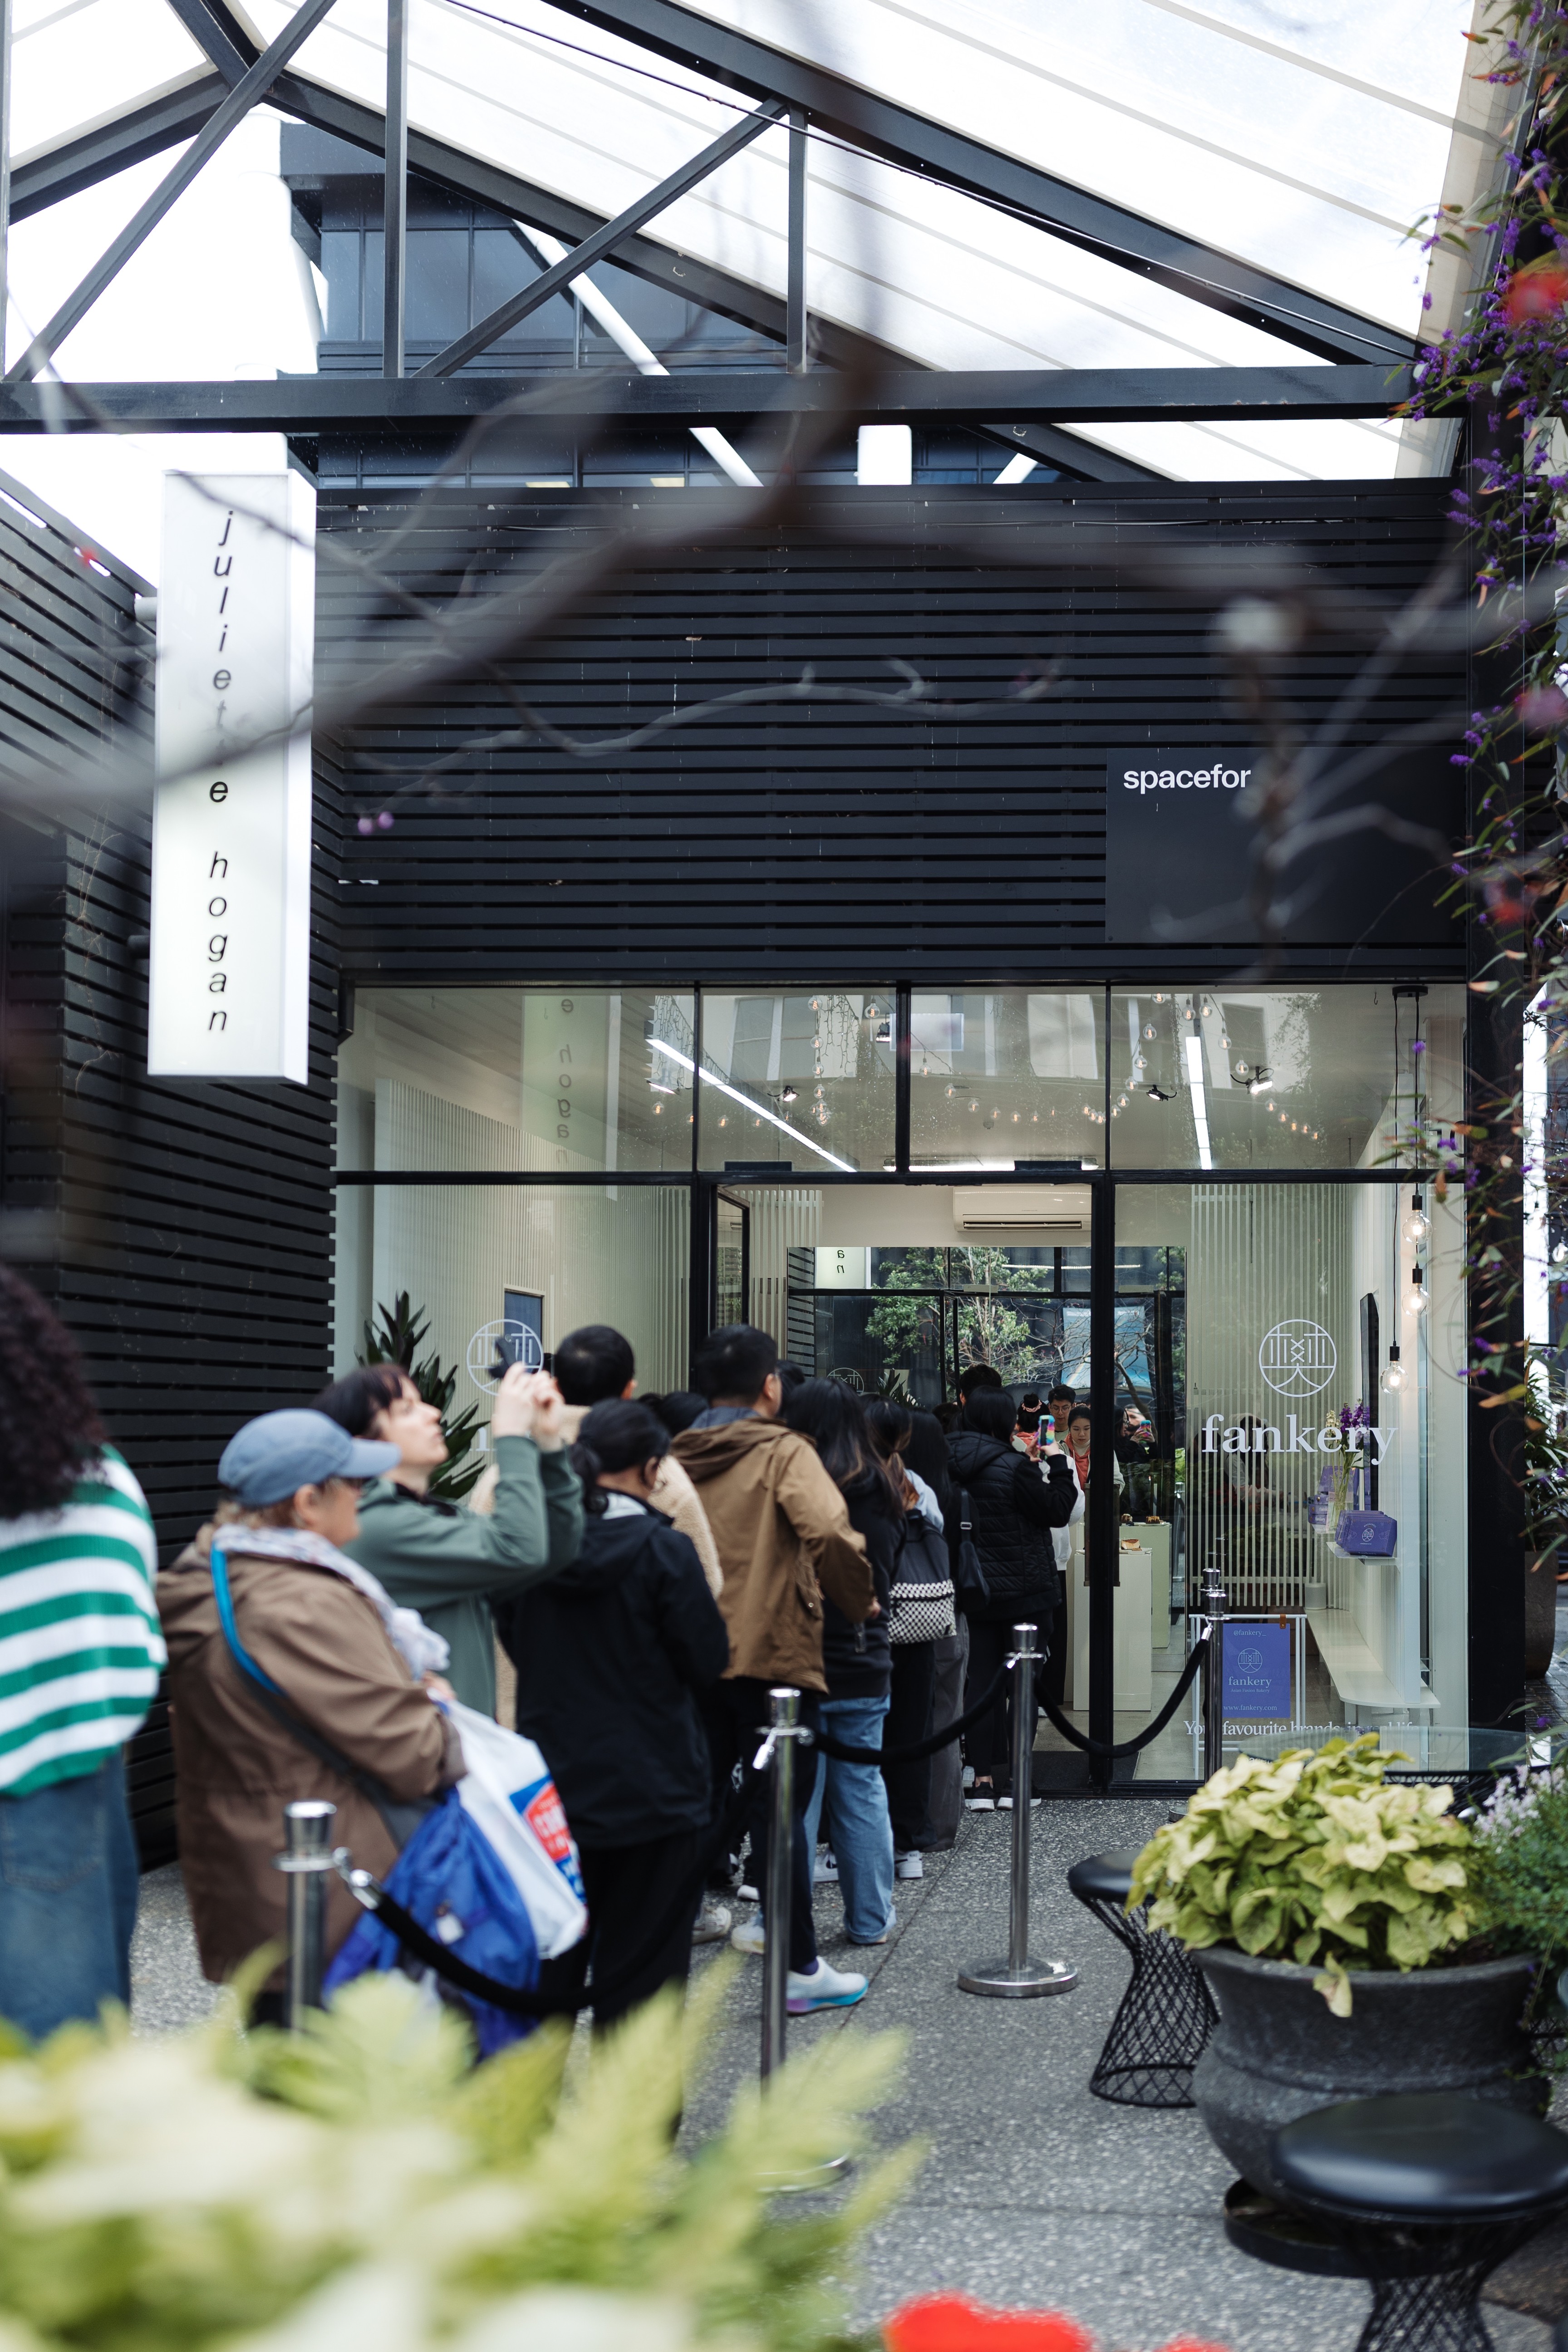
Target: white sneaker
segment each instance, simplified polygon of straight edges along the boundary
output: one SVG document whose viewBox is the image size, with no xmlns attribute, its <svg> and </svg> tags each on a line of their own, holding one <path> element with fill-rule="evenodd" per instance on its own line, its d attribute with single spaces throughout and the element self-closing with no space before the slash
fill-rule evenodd
<svg viewBox="0 0 1568 2352">
<path fill-rule="evenodd" d="M 732 1948 L 741 1952 L 751 1955 L 762 1955 L 765 1950 L 765 1930 L 763 1917 L 760 1914 L 732 1928 L 730 1935 L 730 1941 Z"/>
<path fill-rule="evenodd" d="M 735 1890 L 737 1897 L 740 1901 L 754 1904 L 760 1902 L 760 1895 L 757 1887 L 748 1883 L 742 1882 Z"/>
<path fill-rule="evenodd" d="M 901 1880 L 915 1881 L 923 1879 L 923 1858 L 919 1851 L 895 1853 L 895 1878 Z"/>
<path fill-rule="evenodd" d="M 1014 1797 L 1009 1793 L 998 1797 L 995 1801 L 997 1810 L 1014 1811 Z M 1042 1801 L 1039 1796 L 1032 1794 L 1028 1801 L 1029 1811 L 1037 1810 Z"/>
<path fill-rule="evenodd" d="M 839 1872 L 837 1858 L 830 1850 L 825 1850 L 814 1858 L 814 1885 L 837 1885 L 839 1881 Z"/>
<path fill-rule="evenodd" d="M 731 1930 L 732 1915 L 727 1906 L 710 1898 L 704 1902 L 693 1927 L 691 1941 L 695 1944 L 721 1942 Z"/>
<path fill-rule="evenodd" d="M 851 2006 L 859 2001 L 867 1991 L 868 1979 L 859 1972 L 834 1970 L 820 1957 L 810 1973 L 788 1971 L 785 2006 L 790 2015 L 803 2015 L 825 2008 Z"/>
</svg>

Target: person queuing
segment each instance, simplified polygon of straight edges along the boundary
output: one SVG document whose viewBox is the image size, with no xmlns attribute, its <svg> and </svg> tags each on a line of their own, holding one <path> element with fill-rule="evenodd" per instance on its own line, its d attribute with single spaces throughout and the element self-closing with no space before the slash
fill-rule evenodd
<svg viewBox="0 0 1568 2352">
<path fill-rule="evenodd" d="M 608 1326 L 586 1326 L 569 1333 L 553 1353 L 553 1373 L 566 1408 L 562 1422 L 569 1444 L 576 1442 L 586 1412 L 611 1398 L 630 1398 L 636 1391 L 635 1359 L 631 1345 L 618 1331 Z M 695 1547 L 711 1593 L 718 1594 L 721 1582 L 721 1570 L 712 1535 L 695 1486 L 680 1465 L 668 1450 L 662 1454 L 650 1507 L 668 1519 Z"/>
<path fill-rule="evenodd" d="M 878 1605 L 863 1542 L 850 1526 L 845 1503 L 807 1439 L 778 1423 L 782 1391 L 775 1342 L 754 1327 L 735 1324 L 711 1332 L 698 1349 L 693 1372 L 710 1407 L 672 1448 L 700 1491 L 724 1573 L 720 1602 L 732 1650 L 723 1681 L 726 1741 L 717 1760 L 721 1776 L 742 1761 L 754 1868 L 765 1876 L 768 1839 L 768 1781 L 752 1761 L 770 1717 L 768 1690 L 787 1684 L 802 1691 L 802 1718 L 812 1724 L 825 1685 L 821 1602 L 826 1589 L 852 1624 L 873 1618 Z M 863 1974 L 831 1969 L 817 1954 L 813 1919 L 811 1856 L 803 1825 L 812 1776 L 797 1769 L 791 1861 L 792 1890 L 787 2000 L 793 2013 L 857 2002 L 867 1990 Z M 761 1934 L 742 1927 L 734 1931 L 740 1949 L 760 1949 Z"/>
<path fill-rule="evenodd" d="M 156 1549 L 149 1511 L 137 1480 L 107 1442 L 70 1334 L 31 1286 L 0 1268 L 0 1637 L 5 1657 L 4 1705 L 0 1706 L 0 2017 L 37 2039 L 70 2020 L 95 2020 L 104 2000 L 130 2001 L 130 1950 L 137 1907 L 138 1862 L 127 1811 L 122 1751 L 153 1701 L 165 1653 L 154 1600 Z"/>
<path fill-rule="evenodd" d="M 943 1530 L 940 1552 L 929 1535 L 922 1533 L 919 1544 L 932 1570 L 944 1562 L 951 1580 L 952 1560 L 945 1538 L 946 1521 L 952 1493 L 948 1439 L 934 1412 L 916 1411 L 910 1414 L 910 1434 L 901 1454 L 905 1475 L 917 1493 L 927 1526 Z M 931 1760 L 925 1851 L 947 1851 L 954 1844 L 963 1811 L 963 1758 L 959 1742 L 952 1741 L 937 1750 Z M 953 1724 L 963 1711 L 970 1638 L 968 1619 L 957 1612 L 952 1633 L 939 1636 L 933 1646 L 934 1671 L 930 1725 L 931 1734 Z"/>
<path fill-rule="evenodd" d="M 784 1405 L 783 1419 L 815 1444 L 821 1464 L 845 1499 L 851 1526 L 864 1541 L 879 1611 L 874 1620 L 850 1622 L 828 1593 L 824 1599 L 822 1639 L 826 1693 L 817 1711 L 821 1727 L 847 1745 L 879 1750 L 889 1709 L 893 1662 L 889 1636 L 892 1584 L 904 1538 L 904 1494 L 875 1451 L 862 1400 L 841 1380 L 807 1379 Z M 879 1765 L 847 1761 L 818 1753 L 805 1775 L 813 1784 L 805 1817 L 807 1851 L 814 1852 L 820 1833 L 826 1835 L 836 1863 L 847 1939 L 859 1946 L 886 1943 L 897 1920 L 893 1902 L 895 1852 L 886 1785 Z"/>
<path fill-rule="evenodd" d="M 1016 1411 L 1007 1391 L 983 1390 L 969 1395 L 963 1427 L 948 1444 L 954 1493 L 946 1528 L 950 1552 L 956 1558 L 966 1521 L 988 1590 L 963 1593 L 971 1642 L 966 1703 L 973 1706 L 999 1670 L 1011 1644 L 1011 1629 L 1016 1622 L 1035 1622 L 1047 1642 L 1063 1593 L 1050 1534 L 1068 1522 L 1078 1494 L 1062 1450 L 1054 1443 L 1042 1446 L 1038 1465 L 1013 1446 Z M 968 1733 L 967 1752 L 974 1774 L 967 1801 L 973 1811 L 1032 1801 L 1030 1790 L 1014 1791 L 1011 1778 L 1011 1684 L 1005 1680 L 994 1706 Z M 1033 1725 L 1026 1727 L 1026 1752 L 1032 1750 Z"/>
<path fill-rule="evenodd" d="M 891 1683 L 884 1737 L 887 1747 L 896 1751 L 921 1741 L 932 1731 L 939 1642 L 955 1632 L 953 1596 L 945 1538 L 943 1510 L 931 1486 L 909 1467 L 909 1455 L 915 1443 L 913 1408 L 882 1397 L 868 1401 L 866 1416 L 872 1444 L 900 1497 L 904 1533 L 894 1571 L 895 1596 L 890 1622 Z M 893 1834 L 895 1879 L 914 1880 L 923 1876 L 922 1850 L 935 1843 L 931 1813 L 933 1758 L 884 1763 L 882 1770 Z"/>
<path fill-rule="evenodd" d="M 498 1475 L 489 1515 L 462 1509 L 430 1496 L 428 1485 L 448 1455 L 437 1406 L 423 1401 L 406 1371 L 393 1363 L 360 1369 L 325 1389 L 313 1405 L 350 1434 L 395 1448 L 390 1474 L 365 1490 L 351 1553 L 399 1603 L 420 1613 L 449 1646 L 448 1678 L 457 1699 L 480 1713 L 496 1713 L 494 1638 L 488 1596 L 515 1594 L 575 1559 L 584 1524 L 582 1486 L 565 1452 L 564 1407 L 552 1378 L 511 1365 L 499 1384 L 489 1430 Z"/>
<path fill-rule="evenodd" d="M 286 1938 L 287 1879 L 274 1867 L 283 1806 L 299 1799 L 327 1799 L 338 1807 L 333 1834 L 360 1865 L 384 1878 L 425 1803 L 463 1776 L 459 1735 L 431 1697 L 448 1692 L 438 1673 L 447 1647 L 353 1558 L 362 1488 L 398 1466 L 395 1443 L 353 1439 L 336 1421 L 314 1410 L 280 1410 L 251 1421 L 229 1442 L 217 1470 L 230 1498 L 159 1580 L 158 1603 L 168 1648 L 180 1858 L 204 1974 L 224 1982 L 263 1945 Z M 361 1914 L 346 1885 L 332 1873 L 326 1879 L 326 1951 L 331 1958 Z M 282 2022 L 281 1964 L 256 2006 L 261 2021 Z"/>
<path fill-rule="evenodd" d="M 671 1439 L 645 1405 L 617 1396 L 597 1402 L 582 1416 L 573 1459 L 585 1487 L 587 1517 L 577 1559 L 552 1580 L 495 1604 L 496 1629 L 517 1670 L 517 1728 L 537 1741 L 552 1772 L 578 1848 L 589 1914 L 588 1937 L 554 1964 L 550 1988 L 579 1995 L 591 1962 L 595 2027 L 602 2029 L 668 1983 L 686 1981 L 712 1813 L 708 1744 L 698 1696 L 716 1683 L 729 1664 L 730 1640 L 696 1547 L 657 1508 Z"/>
</svg>

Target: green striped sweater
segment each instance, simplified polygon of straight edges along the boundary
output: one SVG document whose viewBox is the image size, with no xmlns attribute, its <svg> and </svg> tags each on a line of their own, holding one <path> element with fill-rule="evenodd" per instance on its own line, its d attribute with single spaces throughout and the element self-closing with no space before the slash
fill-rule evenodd
<svg viewBox="0 0 1568 2352">
<path fill-rule="evenodd" d="M 92 1770 L 138 1729 L 154 1696 L 165 1653 L 154 1596 L 156 1549 L 149 1509 L 135 1477 L 111 1447 L 89 1466 L 60 1509 L 0 1521 L 0 1795 L 19 1796 Z"/>
</svg>

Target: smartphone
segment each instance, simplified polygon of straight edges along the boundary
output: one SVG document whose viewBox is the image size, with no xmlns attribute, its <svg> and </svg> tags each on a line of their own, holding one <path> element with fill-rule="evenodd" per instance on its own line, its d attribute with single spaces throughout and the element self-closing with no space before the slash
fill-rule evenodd
<svg viewBox="0 0 1568 2352">
<path fill-rule="evenodd" d="M 1056 1426 L 1054 1415 L 1047 1412 L 1041 1418 L 1040 1430 L 1042 1443 L 1054 1442 Z"/>
</svg>

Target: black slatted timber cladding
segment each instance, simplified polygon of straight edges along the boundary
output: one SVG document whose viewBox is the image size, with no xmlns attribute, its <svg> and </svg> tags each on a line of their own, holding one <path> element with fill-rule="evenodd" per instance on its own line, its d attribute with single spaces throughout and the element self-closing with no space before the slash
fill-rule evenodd
<svg viewBox="0 0 1568 2352">
<path fill-rule="evenodd" d="M 195 1086 L 146 1076 L 150 821 L 145 809 L 120 803 L 108 815 L 49 805 L 0 822 L 5 931 L 0 996 L 5 1080 L 0 1249 L 54 1304 L 79 1339 L 108 1431 L 146 1490 L 166 1561 L 211 1512 L 218 1454 L 237 1426 L 255 1412 L 307 1402 L 329 1374 L 331 1078 L 338 997 L 330 922 L 321 928 L 312 975 L 311 1085 Z M 145 745 L 152 728 L 153 635 L 134 615 L 135 576 L 104 556 L 87 561 L 68 524 L 11 484 L 41 515 L 32 527 L 7 496 L 0 506 L 0 737 L 6 759 L 68 759 L 111 739 Z M 173 1852 L 173 1765 L 165 1708 L 161 1702 L 130 1751 L 132 1809 L 145 1861 Z M 316 895 L 330 919 L 339 864 L 335 776 L 324 761 L 318 795 Z"/>
<path fill-rule="evenodd" d="M 691 517 L 690 541 L 592 598 L 504 675 L 557 726 L 591 736 L 769 679 L 900 686 L 892 661 L 910 662 L 943 698 L 1005 698 L 1031 664 L 1060 662 L 1063 675 L 1048 699 L 954 721 L 910 721 L 880 709 L 805 701 L 726 713 L 596 766 L 536 744 L 463 751 L 516 722 L 503 688 L 482 677 L 447 689 L 437 708 L 399 710 L 355 733 L 346 772 L 351 814 L 391 809 L 395 825 L 362 837 L 349 824 L 340 902 L 344 971 L 360 982 L 518 981 L 593 976 L 834 983 L 876 972 L 948 985 L 1232 969 L 1237 951 L 1105 947 L 1104 753 L 1129 742 L 1250 741 L 1213 645 L 1214 599 L 1187 602 L 1130 579 L 1005 561 L 1022 531 L 1043 523 L 1118 532 L 1124 543 L 1296 551 L 1322 586 L 1394 604 L 1428 577 L 1445 544 L 1445 483 L 1392 483 L 813 490 L 802 521 L 748 541 L 703 538 L 702 491 L 468 491 L 323 495 L 321 530 L 436 604 L 486 593 L 520 558 L 526 572 L 579 551 L 617 509 Z M 422 625 L 326 561 L 319 572 L 321 656 L 389 657 Z M 1369 703 L 1346 740 L 1363 744 L 1465 700 L 1462 663 L 1415 653 Z M 1321 722 L 1364 656 L 1350 643 L 1317 641 L 1289 661 L 1286 683 L 1304 726 Z M 1293 975 L 1406 971 L 1411 950 L 1291 949 Z M 1421 960 L 1432 976 L 1463 968 L 1457 942 Z M 434 793 L 411 781 L 436 760 L 449 761 Z M 880 543 L 853 540 L 863 517 L 875 518 Z"/>
</svg>

